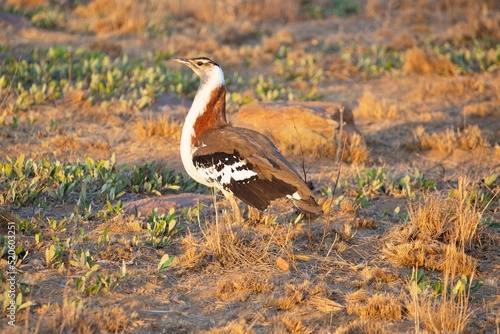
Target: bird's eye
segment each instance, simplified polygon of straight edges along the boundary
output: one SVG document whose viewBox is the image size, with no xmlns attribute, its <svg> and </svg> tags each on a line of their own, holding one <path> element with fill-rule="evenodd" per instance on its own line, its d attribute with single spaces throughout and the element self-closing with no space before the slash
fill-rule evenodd
<svg viewBox="0 0 500 334">
<path fill-rule="evenodd" d="M 197 65 L 200 66 L 203 64 L 200 60 L 198 63 L 197 61 Z"/>
</svg>

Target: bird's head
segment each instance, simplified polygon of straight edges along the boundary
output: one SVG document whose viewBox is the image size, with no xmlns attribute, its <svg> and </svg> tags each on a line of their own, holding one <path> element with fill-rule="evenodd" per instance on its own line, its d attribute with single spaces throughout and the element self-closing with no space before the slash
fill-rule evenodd
<svg viewBox="0 0 500 334">
<path fill-rule="evenodd" d="M 214 61 L 206 57 L 198 57 L 196 58 L 173 58 L 173 60 L 189 67 L 199 76 L 202 82 L 206 81 L 210 78 L 214 76 L 222 76 L 223 81 L 223 76 L 222 71 L 219 65 Z"/>
</svg>

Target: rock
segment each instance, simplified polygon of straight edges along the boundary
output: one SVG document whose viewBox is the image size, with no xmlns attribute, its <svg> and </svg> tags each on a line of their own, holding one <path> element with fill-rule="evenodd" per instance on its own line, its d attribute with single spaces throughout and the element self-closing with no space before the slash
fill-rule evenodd
<svg viewBox="0 0 500 334">
<path fill-rule="evenodd" d="M 343 107 L 342 117 L 343 121 L 343 137 L 349 141 L 353 135 L 360 136 L 360 132 L 356 127 L 351 109 L 339 103 L 323 102 L 253 102 L 242 107 L 233 117 L 231 121 L 234 126 L 250 128 L 260 132 L 269 137 L 282 152 L 290 151 L 296 154 L 309 154 L 334 157 L 336 153 L 336 145 L 338 133 L 340 126 L 340 111 Z"/>
<path fill-rule="evenodd" d="M 123 208 L 126 213 L 131 214 L 135 214 L 139 212 L 143 215 L 147 215 L 151 214 L 152 210 L 156 208 L 158 214 L 168 213 L 170 209 L 180 210 L 202 203 L 208 206 L 213 201 L 212 196 L 204 194 L 192 193 L 184 193 L 180 194 L 172 194 L 161 197 L 154 197 L 131 201 L 123 203 Z"/>
</svg>

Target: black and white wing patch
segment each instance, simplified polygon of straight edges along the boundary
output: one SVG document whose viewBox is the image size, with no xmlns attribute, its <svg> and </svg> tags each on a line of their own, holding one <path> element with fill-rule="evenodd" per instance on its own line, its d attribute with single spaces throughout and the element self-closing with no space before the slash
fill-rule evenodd
<svg viewBox="0 0 500 334">
<path fill-rule="evenodd" d="M 193 163 L 198 173 L 206 180 L 218 188 L 232 193 L 238 198 L 247 204 L 261 210 L 265 210 L 269 205 L 272 200 L 293 194 L 298 190 L 293 186 L 272 176 L 270 179 L 260 177 L 253 164 L 241 157 L 236 149 L 232 154 L 221 152 L 217 152 L 205 155 L 197 155 L 193 156 Z"/>
<path fill-rule="evenodd" d="M 235 150 L 234 154 L 230 154 L 222 152 L 217 152 L 206 155 L 193 156 L 193 161 L 195 168 L 200 175 L 209 182 L 224 190 L 230 190 L 231 182 L 235 183 L 248 183 L 252 180 L 258 178 L 257 174 L 252 169 L 252 165 L 246 163 L 245 160 L 240 158 L 238 153 Z"/>
</svg>

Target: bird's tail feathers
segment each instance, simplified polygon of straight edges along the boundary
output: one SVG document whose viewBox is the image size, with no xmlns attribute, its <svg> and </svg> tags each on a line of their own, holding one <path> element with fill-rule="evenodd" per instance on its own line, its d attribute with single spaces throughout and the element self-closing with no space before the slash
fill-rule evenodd
<svg viewBox="0 0 500 334">
<path fill-rule="evenodd" d="M 322 207 L 317 203 L 313 197 L 309 197 L 308 199 L 298 199 L 292 198 L 293 204 L 304 213 L 313 215 L 317 215 L 323 212 Z"/>
</svg>

